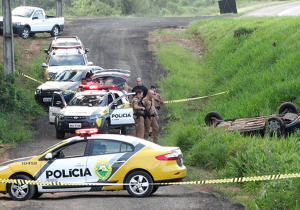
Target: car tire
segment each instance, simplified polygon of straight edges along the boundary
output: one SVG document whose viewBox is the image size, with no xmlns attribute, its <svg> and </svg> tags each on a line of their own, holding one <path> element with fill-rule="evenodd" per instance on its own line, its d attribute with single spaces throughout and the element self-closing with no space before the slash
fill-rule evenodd
<svg viewBox="0 0 300 210">
<path fill-rule="evenodd" d="M 215 111 L 212 111 L 208 113 L 205 117 L 205 124 L 208 126 L 215 126 L 221 121 L 223 121 L 223 117 L 222 116 L 219 112 Z"/>
<path fill-rule="evenodd" d="M 35 185 L 19 184 L 10 183 L 12 184 L 7 184 L 7 191 L 12 199 L 18 201 L 24 201 L 32 198 L 35 193 L 36 189 Z M 28 180 L 32 180 L 31 178 L 26 175 L 20 174 L 12 177 L 11 179 L 17 179 Z"/>
<path fill-rule="evenodd" d="M 282 103 L 280 106 L 279 110 L 279 114 L 293 113 L 297 114 L 298 113 L 298 109 L 296 105 L 290 102 L 284 102 L 286 103 Z"/>
<path fill-rule="evenodd" d="M 105 120 L 105 122 L 103 126 L 103 129 L 99 132 L 102 134 L 109 134 L 109 124 L 108 120 Z"/>
<path fill-rule="evenodd" d="M 65 137 L 65 132 L 63 131 L 56 130 L 56 138 L 59 139 L 64 139 Z"/>
<path fill-rule="evenodd" d="M 51 31 L 51 37 L 54 37 L 58 36 L 58 35 L 60 31 L 60 30 L 58 26 L 54 26 L 52 30 Z"/>
<path fill-rule="evenodd" d="M 37 189 L 36 187 L 35 192 L 32 198 L 33 199 L 37 199 L 43 195 L 43 193 L 39 193 L 37 190 Z"/>
<path fill-rule="evenodd" d="M 30 34 L 30 30 L 29 27 L 25 26 L 22 30 L 20 34 L 19 33 L 20 37 L 22 37 L 23 39 L 27 39 L 28 38 Z"/>
<path fill-rule="evenodd" d="M 31 33 L 30 32 L 29 37 L 34 37 L 35 35 L 35 33 Z"/>
<path fill-rule="evenodd" d="M 275 132 L 279 138 L 284 132 L 284 124 L 282 120 L 278 117 L 270 117 L 267 121 L 265 126 L 266 132 L 267 134 L 268 132 L 271 137 L 275 135 Z"/>
<path fill-rule="evenodd" d="M 128 135 L 130 132 L 130 126 L 121 126 L 121 134 L 124 135 Z"/>
<path fill-rule="evenodd" d="M 153 180 L 149 174 L 143 171 L 137 171 L 130 173 L 125 182 L 129 184 L 130 185 L 126 185 L 126 189 L 129 194 L 134 197 L 146 197 L 150 195 L 153 190 L 153 185 L 150 183 L 153 183 Z"/>
<path fill-rule="evenodd" d="M 159 187 L 155 185 L 154 184 L 152 192 L 149 194 L 151 195 L 155 193 L 158 189 Z"/>
</svg>

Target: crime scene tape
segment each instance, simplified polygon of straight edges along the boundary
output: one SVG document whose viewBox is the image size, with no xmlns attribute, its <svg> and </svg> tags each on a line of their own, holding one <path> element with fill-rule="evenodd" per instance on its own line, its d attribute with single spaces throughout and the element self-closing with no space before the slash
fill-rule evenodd
<svg viewBox="0 0 300 210">
<path fill-rule="evenodd" d="M 300 173 L 293 173 L 289 174 L 267 175 L 263 176 L 243 177 L 235 178 L 217 179 L 211 180 L 193 181 L 181 182 L 177 182 L 155 183 L 150 183 L 148 184 L 155 185 L 181 185 L 202 184 L 208 184 L 229 183 L 237 183 L 253 181 L 264 181 L 275 180 L 291 178 L 298 178 L 300 177 Z M 42 181 L 29 180 L 17 179 L 0 179 L 0 183 L 15 184 L 41 185 L 53 185 L 74 186 L 103 186 L 124 185 L 131 185 L 133 184 L 125 183 L 80 183 L 64 182 Z"/>
<path fill-rule="evenodd" d="M 44 83 L 29 76 L 23 73 L 21 73 L 19 74 L 27 78 L 37 82 L 41 84 L 44 84 L 50 87 L 55 87 L 48 84 Z M 58 88 L 59 90 L 66 91 L 73 93 L 76 93 L 76 91 L 74 91 L 66 89 Z"/>
<path fill-rule="evenodd" d="M 188 101 L 197 100 L 210 97 L 213 96 L 219 95 L 227 93 L 228 95 L 229 91 L 225 91 L 223 92 L 222 92 L 206 96 L 198 97 L 194 98 L 182 99 L 176 100 L 164 101 L 164 103 L 172 103 L 183 102 Z"/>
</svg>

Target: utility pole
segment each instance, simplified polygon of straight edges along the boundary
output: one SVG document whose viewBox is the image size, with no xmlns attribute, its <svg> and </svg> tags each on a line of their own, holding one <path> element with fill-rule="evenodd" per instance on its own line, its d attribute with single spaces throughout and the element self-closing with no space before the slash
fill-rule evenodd
<svg viewBox="0 0 300 210">
<path fill-rule="evenodd" d="M 26 0 L 20 0 L 20 6 L 26 6 Z"/>
<path fill-rule="evenodd" d="M 63 9 L 62 0 L 56 0 L 56 16 L 59 17 L 63 17 Z"/>
<path fill-rule="evenodd" d="M 6 83 L 9 85 L 14 84 L 15 76 L 14 54 L 13 37 L 12 22 L 11 7 L 10 0 L 2 0 L 3 21 L 3 50 L 4 68 Z"/>
</svg>

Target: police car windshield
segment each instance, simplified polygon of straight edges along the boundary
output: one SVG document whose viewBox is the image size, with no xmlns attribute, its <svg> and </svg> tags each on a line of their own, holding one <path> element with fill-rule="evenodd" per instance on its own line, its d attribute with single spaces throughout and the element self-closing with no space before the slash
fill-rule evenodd
<svg viewBox="0 0 300 210">
<path fill-rule="evenodd" d="M 68 70 L 64 71 L 54 75 L 55 76 L 51 77 L 49 81 L 57 81 L 61 82 L 68 81 L 74 82 L 76 81 L 80 81 L 82 73 L 83 73 L 83 71 L 71 70 Z"/>
<path fill-rule="evenodd" d="M 88 107 L 97 106 L 106 106 L 105 100 L 103 95 L 78 95 L 80 96 L 76 96 L 69 102 L 68 106 L 90 106 Z"/>
<path fill-rule="evenodd" d="M 75 65 L 85 65 L 85 61 L 83 55 L 81 54 L 79 55 L 55 55 L 51 56 L 50 63 L 49 61 L 49 66 L 58 66 Z"/>
</svg>

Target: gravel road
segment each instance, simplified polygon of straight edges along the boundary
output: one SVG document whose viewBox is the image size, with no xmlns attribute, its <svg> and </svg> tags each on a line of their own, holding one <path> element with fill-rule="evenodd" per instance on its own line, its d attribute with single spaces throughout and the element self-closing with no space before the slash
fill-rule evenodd
<svg viewBox="0 0 300 210">
<path fill-rule="evenodd" d="M 171 18 L 144 18 L 122 17 L 106 18 L 75 18 L 69 19 L 62 36 L 78 36 L 90 50 L 88 55 L 89 61 L 104 68 L 118 68 L 131 70 L 132 74 L 128 82 L 130 86 L 135 86 L 135 81 L 137 77 L 142 77 L 144 85 L 148 87 L 154 83 L 162 75 L 167 74 L 156 61 L 153 53 L 149 50 L 147 38 L 149 32 L 156 29 L 171 27 L 183 27 L 187 26 L 189 22 L 200 19 L 212 18 L 211 17 Z M 197 186 L 169 186 L 160 188 L 153 196 L 146 198 L 139 199 L 130 197 L 126 191 L 110 192 L 65 193 L 45 194 L 40 199 L 21 202 L 16 202 L 11 200 L 8 195 L 0 196 L 0 209 L 38 209 L 123 209 L 206 209 L 223 210 L 244 209 L 244 206 L 240 204 L 234 204 L 228 200 L 216 197 L 215 195 L 201 192 Z M 22 143 L 16 148 L 9 149 L 8 154 L 10 159 L 31 156 L 58 142 L 55 136 L 55 131 L 54 126 L 49 125 L 47 115 L 36 120 L 32 125 L 37 132 L 30 142 Z"/>
</svg>

